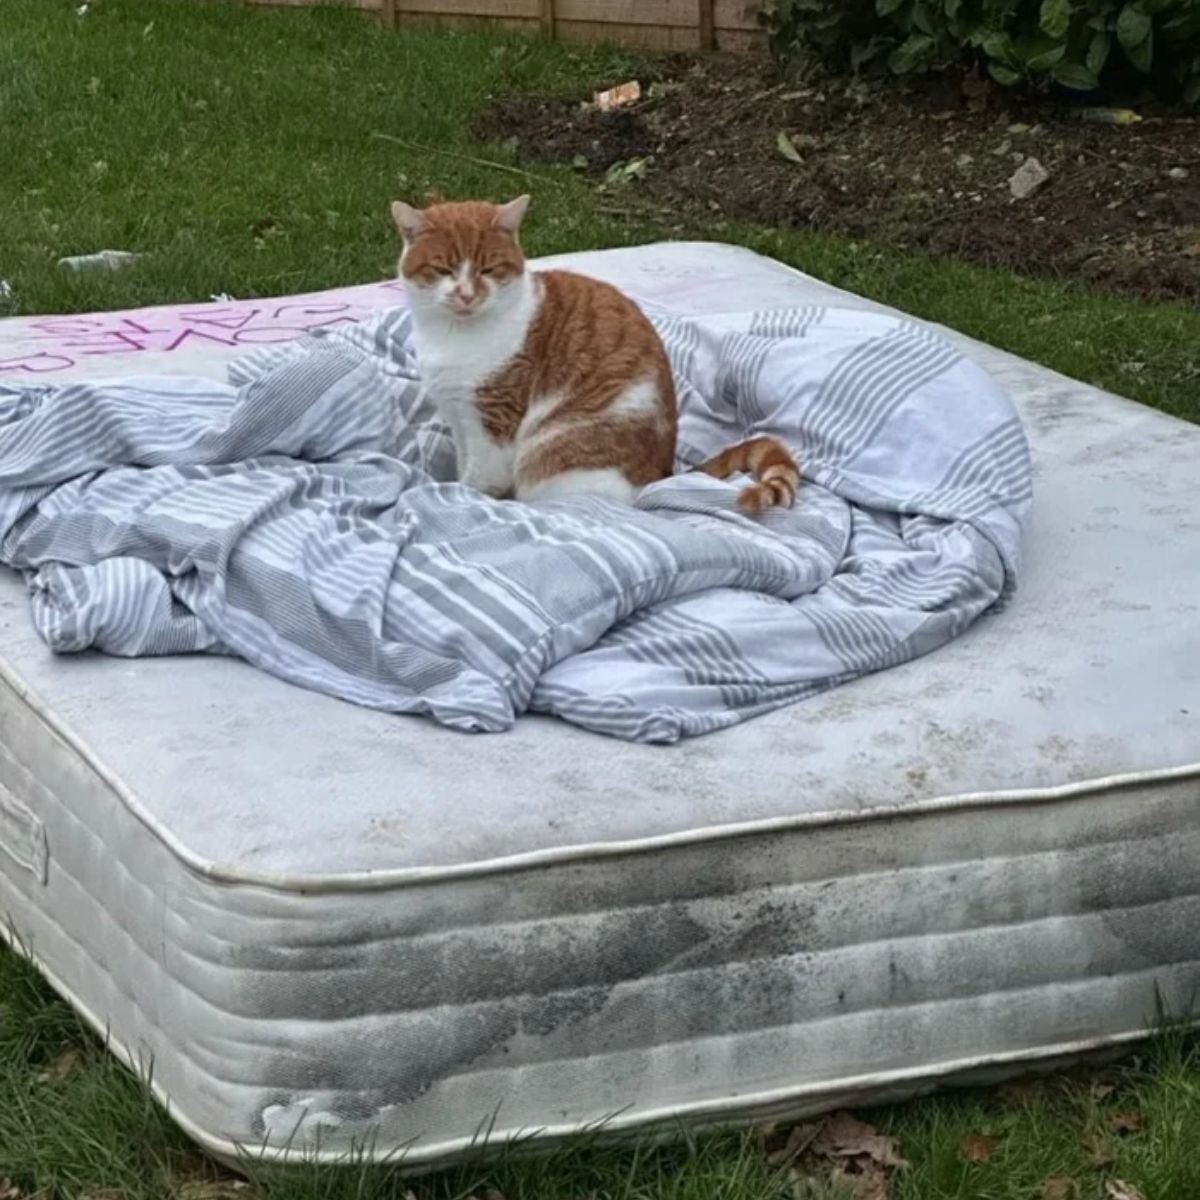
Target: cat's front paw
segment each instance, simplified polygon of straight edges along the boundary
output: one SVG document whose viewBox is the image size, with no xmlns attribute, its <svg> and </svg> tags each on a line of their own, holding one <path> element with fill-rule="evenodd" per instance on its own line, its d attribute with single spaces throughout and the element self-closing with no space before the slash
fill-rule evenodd
<svg viewBox="0 0 1200 1200">
<path fill-rule="evenodd" d="M 493 484 L 479 487 L 478 490 L 491 498 L 498 500 L 503 500 L 512 499 L 514 492 L 511 486 L 500 484 Z"/>
<path fill-rule="evenodd" d="M 474 471 L 469 467 L 462 473 L 460 482 L 494 499 L 507 499 L 512 497 L 514 487 L 510 481 L 481 471 Z"/>
</svg>

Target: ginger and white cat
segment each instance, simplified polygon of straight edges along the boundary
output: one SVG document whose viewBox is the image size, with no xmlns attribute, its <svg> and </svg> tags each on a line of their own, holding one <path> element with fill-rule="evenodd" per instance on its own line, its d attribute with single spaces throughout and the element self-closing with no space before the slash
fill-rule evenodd
<svg viewBox="0 0 1200 1200">
<path fill-rule="evenodd" d="M 405 244 L 399 267 L 410 297 L 417 357 L 425 385 L 454 437 L 460 480 L 492 496 L 533 501 L 587 494 L 631 504 L 642 487 L 673 473 L 677 427 L 676 396 L 666 351 L 649 321 L 633 302 L 608 284 L 565 271 L 528 272 L 517 234 L 530 197 L 522 196 L 502 206 L 478 202 L 438 203 L 419 210 L 397 200 L 391 213 Z M 758 481 L 739 492 L 738 507 L 750 512 L 793 503 L 800 476 L 792 454 L 775 438 L 759 437 L 734 445 L 698 469 L 720 477 L 750 471 Z"/>
</svg>

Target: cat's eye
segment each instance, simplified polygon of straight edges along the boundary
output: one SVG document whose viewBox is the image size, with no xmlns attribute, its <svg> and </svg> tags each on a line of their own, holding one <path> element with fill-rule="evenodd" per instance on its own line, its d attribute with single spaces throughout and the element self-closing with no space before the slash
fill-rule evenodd
<svg viewBox="0 0 1200 1200">
<path fill-rule="evenodd" d="M 437 275 L 444 277 L 449 277 L 455 274 L 453 268 L 443 264 L 441 265 L 434 265 L 432 268 Z"/>
</svg>

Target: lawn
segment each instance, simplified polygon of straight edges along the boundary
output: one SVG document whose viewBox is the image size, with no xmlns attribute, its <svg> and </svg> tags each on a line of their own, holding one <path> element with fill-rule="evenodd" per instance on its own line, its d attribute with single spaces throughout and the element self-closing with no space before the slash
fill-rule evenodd
<svg viewBox="0 0 1200 1200">
<path fill-rule="evenodd" d="M 703 214 L 674 213 L 669 221 L 623 217 L 568 169 L 540 168 L 532 179 L 488 164 L 504 151 L 473 146 L 466 131 L 490 95 L 516 92 L 585 94 L 591 84 L 628 78 L 638 65 L 627 52 L 570 50 L 524 39 L 381 30 L 350 12 L 231 11 L 228 6 L 124 0 L 95 0 L 81 17 L 73 0 L 0 0 L 0 274 L 13 290 L 0 313 L 101 309 L 229 294 L 247 298 L 378 280 L 392 271 L 397 247 L 386 215 L 389 200 L 437 188 L 449 196 L 506 196 L 529 188 L 536 196 L 525 239 L 534 254 L 635 243 L 666 235 L 738 240 L 844 287 L 943 323 L 1081 379 L 1200 421 L 1200 312 L 1177 305 L 1150 305 L 1073 286 L 904 254 L 844 238 L 730 225 Z M 136 270 L 112 276 L 74 276 L 55 268 L 59 257 L 105 248 L 152 252 Z M 431 149 L 405 147 L 371 136 L 382 132 Z"/>
<path fill-rule="evenodd" d="M 738 240 L 832 281 L 1193 420 L 1200 420 L 1200 314 L 827 237 L 726 224 L 697 212 L 653 220 L 623 215 L 568 169 L 540 168 L 532 178 L 514 174 L 501 149 L 473 145 L 466 130 L 491 93 L 576 92 L 628 77 L 639 65 L 626 51 L 572 49 L 519 39 L 379 29 L 353 14 L 328 11 L 271 12 L 150 0 L 94 0 L 81 15 L 76 0 L 0 0 L 0 276 L 11 286 L 0 313 L 81 311 L 230 294 L 241 297 L 297 292 L 379 279 L 392 271 L 396 249 L 386 215 L 389 200 L 436 188 L 451 196 L 536 194 L 526 241 L 535 254 L 634 243 L 665 235 Z M 892 1138 L 911 1165 L 891 1175 L 896 1200 L 978 1197 L 990 1200 L 1135 1200 L 1123 1180 L 1150 1200 L 1200 1198 L 1200 1042 L 1168 1031 L 1117 1069 L 923 1101 L 863 1116 Z M 57 1197 L 403 1197 L 408 1187 L 381 1168 L 265 1176 L 242 1190 L 198 1155 L 145 1094 L 16 957 L 0 952 L 0 1182 L 0 1198 Z M 682 1200 L 828 1200 L 853 1194 L 824 1168 L 794 1174 L 753 1135 L 718 1135 L 659 1149 L 590 1149 L 413 1182 L 418 1200 L 499 1192 L 509 1200 L 673 1197 Z M 58 257 L 105 248 L 148 252 L 137 268 L 111 275 L 71 275 L 54 266 Z"/>
</svg>

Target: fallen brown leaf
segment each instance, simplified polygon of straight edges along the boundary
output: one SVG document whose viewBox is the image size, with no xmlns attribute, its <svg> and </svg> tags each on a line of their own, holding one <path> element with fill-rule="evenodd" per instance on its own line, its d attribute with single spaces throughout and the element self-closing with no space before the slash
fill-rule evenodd
<svg viewBox="0 0 1200 1200">
<path fill-rule="evenodd" d="M 979 1163 L 987 1162 L 998 1142 L 997 1138 L 990 1135 L 969 1135 L 960 1142 L 959 1153 L 967 1161 Z"/>
<path fill-rule="evenodd" d="M 1139 1113 L 1130 1111 L 1117 1113 L 1110 1118 L 1109 1127 L 1113 1132 L 1120 1134 L 1136 1132 L 1145 1128 L 1145 1118 Z"/>
<path fill-rule="evenodd" d="M 233 1176 L 219 1179 L 205 1179 L 187 1180 L 180 1184 L 176 1193 L 180 1200 L 245 1200 L 250 1185 L 244 1180 Z"/>
<path fill-rule="evenodd" d="M 1118 1179 L 1111 1179 L 1105 1183 L 1105 1195 L 1108 1200 L 1146 1200 L 1144 1193 L 1134 1185 Z"/>
<path fill-rule="evenodd" d="M 768 1165 L 777 1166 L 797 1158 L 811 1146 L 821 1131 L 821 1126 L 817 1124 L 801 1124 L 790 1129 L 783 1143 L 767 1155 Z"/>
<path fill-rule="evenodd" d="M 1044 1183 L 1038 1200 L 1072 1200 L 1076 1193 L 1075 1181 L 1071 1178 L 1064 1176 L 1049 1177 Z"/>
<path fill-rule="evenodd" d="M 788 1169 L 789 1191 L 794 1200 L 805 1200 L 810 1192 L 810 1178 L 794 1166 Z"/>
<path fill-rule="evenodd" d="M 1000 1090 L 1002 1095 L 1009 1103 L 1022 1104 L 1039 1100 L 1045 1089 L 1044 1080 L 1039 1077 L 1031 1077 L 1027 1076 L 1012 1080 L 1002 1086 Z"/>
<path fill-rule="evenodd" d="M 20 1189 L 12 1182 L 10 1178 L 6 1177 L 0 1180 L 0 1200 L 19 1200 L 22 1194 Z"/>
<path fill-rule="evenodd" d="M 869 1159 L 859 1159 L 862 1169 L 851 1172 L 839 1166 L 835 1168 L 831 1175 L 831 1182 L 845 1194 L 857 1200 L 890 1200 L 891 1194 L 887 1175 L 879 1164 Z"/>
<path fill-rule="evenodd" d="M 78 1067 L 82 1060 L 82 1056 L 79 1050 L 73 1048 L 65 1051 L 52 1060 L 45 1069 L 38 1074 L 36 1078 L 38 1083 L 58 1083 L 65 1079 Z"/>
<path fill-rule="evenodd" d="M 775 145 L 778 153 L 783 157 L 797 164 L 803 165 L 804 161 L 795 144 L 786 131 L 780 131 L 777 136 Z"/>
<path fill-rule="evenodd" d="M 1082 1143 L 1088 1154 L 1089 1161 L 1093 1166 L 1101 1167 L 1110 1165 L 1116 1160 L 1107 1142 L 1101 1134 L 1088 1134 L 1082 1139 Z"/>
<path fill-rule="evenodd" d="M 906 1167 L 909 1163 L 899 1154 L 895 1139 L 879 1134 L 874 1127 L 857 1119 L 847 1112 L 838 1112 L 826 1120 L 812 1143 L 813 1152 L 826 1157 L 843 1158 L 856 1158 L 862 1156 L 884 1167 Z"/>
</svg>

